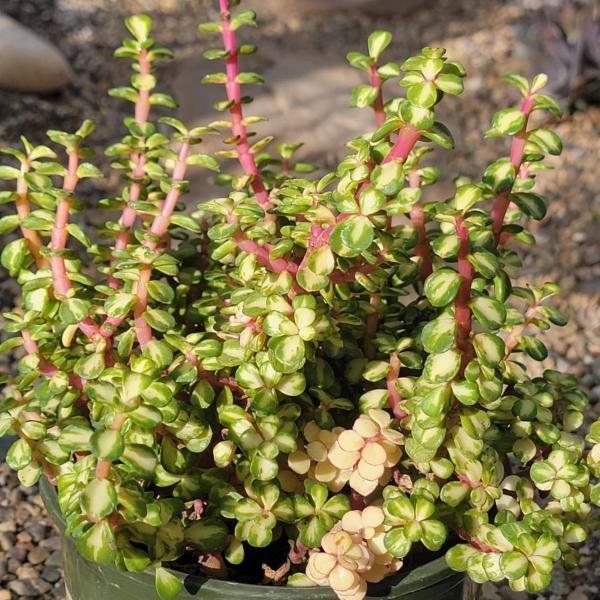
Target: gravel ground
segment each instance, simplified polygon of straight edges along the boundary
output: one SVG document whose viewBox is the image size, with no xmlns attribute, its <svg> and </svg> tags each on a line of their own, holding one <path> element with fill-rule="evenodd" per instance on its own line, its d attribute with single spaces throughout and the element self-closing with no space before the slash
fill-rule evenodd
<svg viewBox="0 0 600 600">
<path fill-rule="evenodd" d="M 529 25 L 534 10 L 545 3 L 541 0 L 487 0 L 427 0 L 433 10 L 417 10 L 411 1 L 412 11 L 402 10 L 384 19 L 349 11 L 321 16 L 287 14 L 266 16 L 260 35 L 266 40 L 265 46 L 296 52 L 304 49 L 338 51 L 342 58 L 347 50 L 362 48 L 368 31 L 385 28 L 395 32 L 395 48 L 400 58 L 426 44 L 443 44 L 454 58 L 464 61 L 470 74 L 464 96 L 445 104 L 443 119 L 455 134 L 458 150 L 441 161 L 448 170 L 474 176 L 502 150 L 498 144 L 480 139 L 494 110 L 513 100 L 505 85 L 497 85 L 502 74 L 515 71 L 530 74 L 548 58 L 532 46 Z M 186 59 L 201 48 L 193 24 L 207 18 L 212 3 L 207 0 L 2 0 L 0 8 L 57 43 L 71 62 L 76 76 L 72 84 L 57 96 L 43 97 L 0 91 L 0 144 L 13 143 L 22 132 L 34 142 L 41 142 L 47 128 L 75 129 L 84 117 L 95 117 L 99 126 L 93 142 L 99 150 L 117 135 L 126 107 L 106 97 L 106 90 L 125 81 L 128 76 L 126 61 L 111 61 L 112 50 L 123 39 L 122 17 L 140 9 L 158 14 L 161 28 L 156 37 L 185 57 L 163 75 L 163 80 L 181 82 L 180 94 L 192 93 L 181 81 Z M 600 192 L 597 184 L 598 140 L 600 136 L 600 109 L 590 107 L 555 124 L 566 148 L 555 170 L 541 176 L 541 189 L 551 199 L 548 218 L 536 228 L 538 244 L 527 252 L 521 283 L 555 280 L 564 291 L 557 304 L 571 316 L 570 324 L 545 340 L 551 353 L 542 367 L 556 367 L 574 372 L 593 399 L 589 417 L 600 415 Z M 43 511 L 37 491 L 20 487 L 14 475 L 0 465 L 0 600 L 28 597 L 64 599 L 64 588 L 60 580 L 58 537 Z M 600 534 L 595 534 L 582 546 L 583 566 L 567 574 L 558 570 L 550 591 L 539 597 L 549 600 L 600 600 Z M 18 290 L 0 271 L 0 309 L 11 307 Z M 485 586 L 483 600 L 524 598 L 502 587 Z M 116 180 L 108 178 L 99 189 L 89 189 L 90 221 L 97 218 L 90 203 L 112 189 Z M 341 153 L 321 146 L 310 157 L 328 165 Z M 10 357 L 0 357 L 0 371 L 10 368 Z M 442 182 L 442 194 L 450 182 Z"/>
</svg>

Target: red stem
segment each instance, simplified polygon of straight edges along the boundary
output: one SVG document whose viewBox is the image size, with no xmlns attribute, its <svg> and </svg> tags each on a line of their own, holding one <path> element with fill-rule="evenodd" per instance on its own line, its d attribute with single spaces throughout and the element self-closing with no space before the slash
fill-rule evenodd
<svg viewBox="0 0 600 600">
<path fill-rule="evenodd" d="M 375 112 L 377 126 L 380 127 L 384 122 L 386 118 L 384 107 L 382 88 L 382 82 L 377 71 L 377 66 L 373 64 L 370 68 L 371 85 L 379 91 L 373 105 L 373 108 Z"/>
<path fill-rule="evenodd" d="M 398 131 L 398 135 L 393 147 L 385 158 L 382 160 L 382 165 L 395 159 L 406 160 L 420 136 L 420 132 L 411 125 L 407 125 Z"/>
<path fill-rule="evenodd" d="M 518 175 L 523 161 L 524 148 L 527 140 L 526 137 L 528 120 L 534 105 L 534 99 L 532 95 L 528 94 L 524 99 L 520 108 L 521 112 L 525 115 L 525 122 L 521 131 L 514 135 L 511 142 L 510 159 L 515 169 L 515 180 Z M 510 203 L 510 189 L 495 196 L 492 208 L 492 229 L 494 234 L 495 246 L 497 246 L 500 240 L 506 212 Z"/>
<path fill-rule="evenodd" d="M 249 146 L 247 130 L 244 120 L 241 102 L 241 88 L 237 78 L 239 73 L 238 56 L 236 45 L 236 32 L 230 28 L 230 22 L 231 16 L 229 6 L 229 0 L 219 0 L 221 14 L 222 36 L 224 47 L 229 53 L 226 62 L 226 70 L 227 82 L 225 87 L 228 100 L 234 103 L 230 109 L 230 113 L 233 136 L 237 138 L 236 147 L 239 161 L 245 173 L 252 178 L 251 185 L 256 195 L 258 202 L 265 212 L 265 218 L 271 222 L 276 217 L 267 212 L 272 206 L 261 175 Z"/>
<path fill-rule="evenodd" d="M 472 316 L 469 304 L 471 297 L 471 287 L 474 275 L 474 270 L 467 258 L 469 253 L 470 247 L 468 236 L 468 232 L 464 224 L 462 216 L 456 217 L 456 231 L 460 241 L 460 245 L 458 253 L 458 272 L 463 277 L 455 301 L 455 318 L 458 326 L 457 339 L 457 345 L 462 352 L 461 371 L 461 375 L 468 363 L 474 355 L 472 345 L 469 339 L 472 322 Z"/>
</svg>

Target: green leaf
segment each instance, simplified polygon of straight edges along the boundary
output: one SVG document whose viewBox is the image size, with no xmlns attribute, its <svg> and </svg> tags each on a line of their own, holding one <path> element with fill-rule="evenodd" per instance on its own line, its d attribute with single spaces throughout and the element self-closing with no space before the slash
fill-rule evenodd
<svg viewBox="0 0 600 600">
<path fill-rule="evenodd" d="M 408 88 L 407 95 L 407 99 L 413 104 L 419 107 L 430 108 L 434 106 L 437 100 L 438 93 L 435 84 L 430 81 L 424 81 L 424 82 L 413 85 Z"/>
<path fill-rule="evenodd" d="M 373 104 L 377 98 L 379 92 L 378 88 L 366 84 L 354 87 L 352 91 L 351 101 L 352 105 L 361 108 L 367 107 L 373 105 Z"/>
<path fill-rule="evenodd" d="M 12 444 L 9 449 L 6 456 L 6 462 L 10 468 L 17 471 L 26 467 L 32 461 L 32 449 L 27 441 L 23 439 L 19 439 Z"/>
<path fill-rule="evenodd" d="M 76 375 L 86 380 L 90 380 L 98 378 L 105 369 L 104 356 L 103 352 L 95 352 L 95 353 L 78 359 L 73 368 Z"/>
<path fill-rule="evenodd" d="M 90 163 L 84 162 L 79 165 L 77 169 L 77 177 L 81 179 L 84 178 L 97 178 L 103 176 L 101 171 L 96 167 Z"/>
<path fill-rule="evenodd" d="M 178 577 L 162 567 L 156 568 L 155 579 L 155 588 L 160 600 L 173 600 L 179 593 L 182 589 L 182 584 Z"/>
<path fill-rule="evenodd" d="M 522 130 L 526 122 L 526 115 L 518 109 L 514 108 L 507 108 L 496 112 L 492 120 L 492 124 L 494 135 L 513 135 Z"/>
<path fill-rule="evenodd" d="M 193 154 L 188 157 L 186 161 L 188 165 L 201 166 L 217 172 L 220 170 L 220 166 L 217 160 L 213 157 L 207 154 Z"/>
<path fill-rule="evenodd" d="M 19 170 L 13 167 L 7 166 L 0 166 L 0 179 L 15 179 L 19 178 L 20 174 Z"/>
<path fill-rule="evenodd" d="M 119 431 L 109 429 L 94 432 L 90 439 L 90 448 L 94 455 L 101 459 L 113 461 L 118 459 L 122 454 L 124 449 L 124 445 L 122 437 Z"/>
<path fill-rule="evenodd" d="M 98 520 L 108 516 L 113 512 L 116 507 L 117 501 L 117 494 L 114 485 L 109 481 L 105 479 L 93 479 L 85 488 L 81 496 L 81 505 L 82 509 L 91 520 Z"/>
<path fill-rule="evenodd" d="M 471 208 L 483 198 L 483 192 L 479 186 L 472 184 L 467 184 L 458 187 L 453 202 L 455 208 L 460 211 L 465 212 Z"/>
<path fill-rule="evenodd" d="M 274 368 L 281 373 L 293 373 L 302 367 L 305 361 L 305 348 L 304 341 L 296 334 L 291 336 L 286 336 L 271 338 L 268 343 L 269 349 L 269 357 Z"/>
<path fill-rule="evenodd" d="M 461 354 L 459 350 L 452 349 L 439 354 L 430 354 L 426 360 L 423 372 L 423 376 L 426 381 L 434 384 L 447 382 L 454 378 L 457 374 L 460 368 L 461 360 Z"/>
<path fill-rule="evenodd" d="M 71 298 L 61 303 L 59 311 L 59 316 L 61 320 L 68 324 L 77 324 L 84 320 L 88 315 L 92 304 L 88 301 L 82 300 L 75 298 Z"/>
<path fill-rule="evenodd" d="M 133 294 L 119 293 L 115 293 L 106 300 L 104 304 L 104 309 L 109 317 L 124 317 L 133 307 L 137 301 L 137 296 Z"/>
<path fill-rule="evenodd" d="M 152 26 L 152 20 L 148 15 L 142 14 L 134 15 L 125 19 L 125 26 L 138 42 L 145 42 L 148 38 L 150 34 Z"/>
<path fill-rule="evenodd" d="M 152 280 L 148 282 L 147 287 L 150 296 L 155 300 L 162 303 L 167 304 L 172 304 L 174 299 L 175 295 L 173 290 L 169 284 L 165 282 L 157 280 Z"/>
<path fill-rule="evenodd" d="M 186 542 L 190 544 L 202 553 L 211 553 L 221 549 L 225 546 L 229 534 L 229 530 L 225 523 L 219 519 L 211 518 L 203 518 L 194 522 L 186 528 L 184 533 Z"/>
<path fill-rule="evenodd" d="M 335 258 L 331 249 L 330 246 L 326 245 L 321 247 L 310 253 L 307 263 L 308 268 L 314 273 L 319 276 L 327 276 L 335 269 Z"/>
<path fill-rule="evenodd" d="M 0 218 L 0 235 L 10 233 L 16 229 L 19 225 L 19 219 L 18 215 L 7 215 L 7 216 Z"/>
<path fill-rule="evenodd" d="M 256 26 L 256 13 L 251 10 L 247 10 L 239 13 L 231 19 L 230 26 L 231 30 L 234 31 L 243 26 Z"/>
<path fill-rule="evenodd" d="M 500 567 L 504 575 L 510 582 L 521 578 L 527 573 L 529 566 L 529 562 L 526 556 L 525 556 L 519 552 L 510 551 L 512 552 L 504 552 L 500 557 Z"/>
<path fill-rule="evenodd" d="M 151 328 L 157 331 L 164 332 L 174 328 L 176 323 L 174 317 L 167 311 L 159 309 L 148 309 L 142 314 L 145 320 Z"/>
<path fill-rule="evenodd" d="M 461 77 L 457 75 L 451 74 L 439 74 L 435 80 L 435 86 L 440 90 L 445 93 L 452 95 L 458 95 L 462 93 L 464 89 L 463 81 Z"/>
<path fill-rule="evenodd" d="M 422 331 L 421 338 L 425 351 L 429 353 L 434 353 L 438 354 L 450 349 L 455 343 L 455 339 L 457 327 L 455 319 L 447 315 L 443 315 L 426 324 Z"/>
<path fill-rule="evenodd" d="M 501 193 L 510 190 L 513 184 L 516 175 L 514 165 L 507 159 L 500 159 L 487 167 L 482 178 L 484 183 L 490 187 L 494 193 Z"/>
<path fill-rule="evenodd" d="M 438 307 L 446 306 L 452 302 L 456 296 L 460 287 L 462 280 L 461 276 L 455 271 L 449 268 L 443 268 L 436 271 L 427 278 L 424 285 L 425 294 L 432 305 Z"/>
<path fill-rule="evenodd" d="M 382 165 L 379 165 L 374 168 L 371 175 L 371 181 L 375 188 L 381 192 L 386 196 L 391 196 L 397 194 L 404 185 L 404 178 L 402 164 L 398 160 L 393 160 Z"/>
<path fill-rule="evenodd" d="M 546 152 L 552 155 L 560 155 L 562 151 L 562 144 L 558 135 L 552 130 L 545 128 L 539 128 L 528 132 L 527 136 L 528 140 L 536 144 Z"/>
<path fill-rule="evenodd" d="M 378 60 L 381 54 L 392 41 L 392 34 L 387 31 L 375 31 L 368 36 L 368 47 L 369 55 L 374 61 Z"/>
<path fill-rule="evenodd" d="M 504 324 L 506 317 L 506 311 L 504 304 L 494 299 L 483 296 L 480 296 L 473 299 L 469 305 L 475 317 L 484 328 L 491 331 L 499 329 Z"/>
<path fill-rule="evenodd" d="M 473 345 L 477 355 L 482 364 L 492 368 L 498 365 L 505 355 L 505 348 L 504 341 L 499 337 L 493 334 L 487 333 L 479 333 L 474 336 L 473 341 Z"/>
<path fill-rule="evenodd" d="M 101 520 L 94 524 L 81 535 L 76 541 L 78 551 L 85 559 L 101 564 L 105 564 L 113 562 L 117 556 L 116 541 L 113 531 L 109 523 L 105 520 Z"/>
<path fill-rule="evenodd" d="M 510 74 L 503 77 L 504 80 L 518 89 L 522 96 L 527 95 L 529 91 L 529 83 L 527 79 L 521 75 L 517 74 Z"/>
<path fill-rule="evenodd" d="M 479 399 L 479 389 L 476 383 L 465 380 L 457 381 L 452 382 L 451 387 L 453 393 L 456 399 L 464 405 L 474 405 Z"/>
<path fill-rule="evenodd" d="M 402 558 L 406 556 L 410 550 L 412 545 L 412 541 L 408 540 L 404 533 L 403 528 L 398 527 L 392 529 L 385 534 L 384 541 L 385 548 L 396 558 Z"/>
<path fill-rule="evenodd" d="M 355 215 L 351 215 L 336 225 L 332 233 L 331 240 L 331 246 L 333 250 L 347 257 L 357 256 L 372 245 L 374 237 L 374 231 L 373 226 L 367 217 Z"/>
<path fill-rule="evenodd" d="M 455 571 L 462 572 L 466 571 L 468 562 L 470 558 L 479 553 L 473 546 L 465 544 L 458 544 L 447 551 L 445 556 L 448 566 Z"/>
<path fill-rule="evenodd" d="M 171 224 L 178 226 L 195 233 L 200 233 L 201 229 L 200 224 L 192 217 L 188 215 L 179 214 L 171 215 Z"/>
<path fill-rule="evenodd" d="M 536 220 L 542 220 L 546 214 L 546 203 L 543 197 L 537 194 L 530 192 L 522 192 L 518 193 L 510 194 L 510 200 L 516 204 L 524 214 Z"/>
<path fill-rule="evenodd" d="M 30 256 L 28 248 L 27 240 L 23 238 L 14 240 L 5 245 L 0 256 L 0 262 L 8 271 L 13 278 L 17 275 L 27 259 Z"/>
</svg>

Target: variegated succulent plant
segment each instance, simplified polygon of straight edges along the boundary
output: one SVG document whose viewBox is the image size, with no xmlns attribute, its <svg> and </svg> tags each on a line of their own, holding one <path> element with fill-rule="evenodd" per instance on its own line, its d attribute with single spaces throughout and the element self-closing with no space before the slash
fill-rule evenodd
<svg viewBox="0 0 600 600">
<path fill-rule="evenodd" d="M 240 85 L 261 83 L 259 74 L 239 71 L 240 59 L 257 48 L 235 43 L 240 28 L 255 24 L 255 12 L 235 10 L 236 1 L 220 0 L 220 20 L 199 26 L 201 31 L 220 33 L 224 47 L 204 52 L 207 59 L 225 60 L 225 70 L 205 77 L 206 83 L 224 84 L 227 98 L 215 105 L 225 118 L 192 130 L 170 115 L 157 119 L 154 112 L 177 106 L 171 96 L 155 91 L 154 63 L 172 56 L 150 38 L 151 18 L 140 14 L 125 21 L 131 36 L 115 54 L 133 61 L 131 84 L 109 93 L 136 106 L 123 139 L 105 150 L 124 181 L 120 192 L 99 205 L 121 215 L 103 226 L 100 237 L 89 236 L 71 217 L 82 208 L 79 180 L 101 175 L 84 143 L 94 126 L 87 120 L 76 133 L 47 132 L 53 146 L 33 146 L 23 137 L 20 149 L 4 148 L 12 164 L 0 167 L 2 204 L 14 204 L 17 212 L 0 219 L 1 233 L 22 233 L 4 245 L 0 262 L 22 286 L 22 304 L 6 318 L 3 352 L 23 347 L 15 376 L 6 376 L 0 406 L 0 434 L 18 434 L 6 460 L 27 486 L 44 476 L 57 485 L 60 507 L 84 557 L 131 571 L 155 569 L 158 594 L 164 599 L 176 597 L 181 581 L 170 570 L 184 554 L 216 576 L 239 577 L 258 548 L 290 546 L 276 579 L 292 585 L 330 585 L 343 600 L 361 600 L 368 584 L 400 570 L 408 552 L 424 563 L 436 552 L 445 550 L 449 565 L 479 582 L 508 579 L 512 589 L 536 592 L 548 585 L 554 563 L 577 564 L 577 544 L 586 538 L 593 505 L 600 503 L 600 422 L 581 434 L 587 400 L 573 376 L 550 370 L 533 377 L 527 362 L 547 357 L 539 332 L 566 320 L 547 300 L 558 292 L 557 285 L 521 286 L 510 283 L 521 263 L 519 247 L 535 242 L 526 223 L 543 218 L 547 202 L 532 190 L 547 154 L 560 154 L 562 144 L 553 130 L 533 124 L 539 113 L 559 114 L 557 104 L 541 91 L 547 78 L 506 77 L 522 96 L 519 105 L 496 112 L 486 136 L 510 138 L 510 152 L 487 167 L 479 181 L 456 176 L 452 197 L 441 199 L 434 185 L 441 174 L 429 157 L 436 147 L 453 148 L 452 134 L 436 118 L 436 104 L 463 91 L 464 67 L 431 46 L 401 64 L 379 62 L 392 36 L 379 30 L 368 38 L 368 54 L 350 53 L 349 63 L 367 73 L 370 83 L 353 91 L 354 104 L 375 109 L 374 130 L 348 143 L 348 153 L 332 173 L 319 173 L 293 157 L 300 144 L 281 143 L 273 155 L 264 151 L 271 137 L 250 144 L 250 126 L 262 119 L 247 115 Z M 196 166 L 217 170 L 227 158 L 239 159 L 242 174 L 216 176 L 230 191 L 189 211 L 187 170 Z M 196 151 L 202 137 L 224 130 L 227 149 L 211 154 Z M 397 77 L 406 94 L 383 98 L 382 84 Z"/>
</svg>

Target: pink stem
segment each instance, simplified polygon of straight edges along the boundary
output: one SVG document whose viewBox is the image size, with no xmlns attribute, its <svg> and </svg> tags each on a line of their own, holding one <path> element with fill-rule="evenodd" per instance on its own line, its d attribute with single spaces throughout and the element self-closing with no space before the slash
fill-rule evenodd
<svg viewBox="0 0 600 600">
<path fill-rule="evenodd" d="M 63 190 L 69 194 L 59 200 L 55 220 L 51 235 L 51 248 L 55 251 L 60 251 L 65 249 L 68 237 L 67 228 L 71 205 L 71 196 L 74 192 L 78 181 L 77 170 L 79 163 L 79 155 L 78 150 L 71 150 L 68 155 L 68 168 L 63 183 Z M 68 277 L 64 257 L 59 255 L 51 256 L 50 265 L 52 271 L 55 296 L 66 298 L 73 287 Z M 98 327 L 90 317 L 86 317 L 79 325 L 80 330 L 90 339 L 96 338 L 98 331 Z"/>
<path fill-rule="evenodd" d="M 528 308 L 525 314 L 525 320 L 522 324 L 516 325 L 505 340 L 505 356 L 509 356 L 519 342 L 518 338 L 537 316 L 538 305 L 534 304 Z"/>
<path fill-rule="evenodd" d="M 410 215 L 411 223 L 418 233 L 418 240 L 415 249 L 415 254 L 421 258 L 421 266 L 420 277 L 423 282 L 432 272 L 432 253 L 431 248 L 427 240 L 427 233 L 425 225 L 425 214 L 421 203 L 417 202 L 412 205 Z M 412 188 L 418 188 L 420 185 L 420 178 L 417 170 L 414 168 L 409 177 L 409 186 Z"/>
<path fill-rule="evenodd" d="M 137 302 L 134 308 L 134 314 L 136 334 L 139 343 L 142 348 L 152 340 L 152 331 L 144 317 L 148 302 L 148 292 L 147 285 L 150 280 L 152 269 L 151 265 L 145 265 L 141 271 L 137 286 Z M 167 232 L 170 221 L 181 192 L 178 186 L 172 186 L 169 191 L 162 205 L 160 213 L 156 215 L 149 232 L 158 239 L 162 238 Z M 187 167 L 187 160 L 190 150 L 190 142 L 182 142 L 172 176 L 173 182 L 180 182 L 184 180 Z M 144 245 L 151 250 L 156 250 L 158 243 L 149 239 L 144 241 Z"/>
<path fill-rule="evenodd" d="M 384 107 L 382 87 L 382 82 L 377 71 L 377 66 L 373 64 L 370 68 L 371 85 L 379 91 L 373 105 L 373 109 L 375 112 L 377 126 L 380 127 L 384 122 L 386 118 Z"/>
<path fill-rule="evenodd" d="M 23 222 L 30 213 L 29 192 L 27 184 L 23 176 L 24 172 L 22 168 L 21 173 L 17 180 L 17 195 L 15 201 L 16 208 L 20 226 L 23 237 L 27 240 L 29 249 L 34 257 L 38 268 L 46 268 L 48 265 L 46 259 L 42 256 L 40 251 L 42 246 L 41 238 L 37 231 L 31 230 L 23 226 Z"/>
<path fill-rule="evenodd" d="M 523 162 L 524 148 L 526 144 L 527 123 L 534 104 L 534 100 L 532 95 L 528 94 L 524 99 L 519 110 L 525 115 L 525 122 L 521 131 L 514 135 L 511 142 L 510 159 L 515 169 L 516 174 L 518 175 Z M 492 208 L 492 228 L 495 240 L 496 247 L 500 240 L 506 212 L 510 203 L 510 189 L 495 196 Z"/>
<path fill-rule="evenodd" d="M 395 159 L 406 160 L 420 136 L 420 132 L 411 125 L 406 125 L 398 132 L 398 136 L 393 147 L 385 158 L 382 160 L 382 165 Z"/>
<path fill-rule="evenodd" d="M 37 354 L 39 357 L 39 367 L 42 374 L 50 378 L 60 371 L 56 366 L 45 358 L 42 354 L 37 344 L 33 339 L 29 330 L 25 329 L 21 331 L 21 334 L 27 354 Z M 70 372 L 69 377 L 71 385 L 79 389 L 82 389 L 84 384 L 83 380 L 78 376 Z"/>
<path fill-rule="evenodd" d="M 471 287 L 474 275 L 474 270 L 467 258 L 469 253 L 470 247 L 468 236 L 468 232 L 464 225 L 463 218 L 459 215 L 456 219 L 456 231 L 460 241 L 460 245 L 458 253 L 458 272 L 463 277 L 455 301 L 455 318 L 458 326 L 457 339 L 457 345 L 462 352 L 461 371 L 461 375 L 466 366 L 473 356 L 473 348 L 469 339 L 472 323 L 472 316 L 469 304 L 471 297 Z"/>
<path fill-rule="evenodd" d="M 238 57 L 236 45 L 236 32 L 230 28 L 230 22 L 231 16 L 229 6 L 229 0 L 219 0 L 221 14 L 222 36 L 224 47 L 229 53 L 226 62 L 226 70 L 227 82 L 225 87 L 228 100 L 234 103 L 230 109 L 230 113 L 233 136 L 237 138 L 236 147 L 239 161 L 245 173 L 252 178 L 251 185 L 256 195 L 258 202 L 265 212 L 265 219 L 272 221 L 276 217 L 267 212 L 272 206 L 261 175 L 256 164 L 254 157 L 250 150 L 246 125 L 243 120 L 243 112 L 241 102 L 241 89 L 237 77 L 239 73 Z"/>
<path fill-rule="evenodd" d="M 394 417 L 400 420 L 404 419 L 408 413 L 403 410 L 401 406 L 402 397 L 400 395 L 395 384 L 395 380 L 399 377 L 401 365 L 399 357 L 395 354 L 391 354 L 390 359 L 390 365 L 391 367 L 386 379 L 387 388 L 390 395 L 389 401 Z"/>
<path fill-rule="evenodd" d="M 124 250 L 128 245 L 132 229 L 138 212 L 130 205 L 141 198 L 142 185 L 139 181 L 144 175 L 144 168 L 146 161 L 145 156 L 140 152 L 134 152 L 131 157 L 135 165 L 133 176 L 135 180 L 130 187 L 127 204 L 123 211 L 119 224 L 127 229 L 118 233 L 116 240 L 115 247 L 117 251 Z M 147 122 L 150 110 L 150 90 L 140 90 L 138 93 L 138 99 L 135 106 L 135 119 L 137 123 L 141 125 Z M 140 74 L 148 76 L 151 72 L 151 64 L 148 58 L 148 50 L 143 50 L 140 54 L 139 62 Z M 108 283 L 113 289 L 117 289 L 121 286 L 121 282 L 113 276 L 109 276 Z"/>
</svg>

